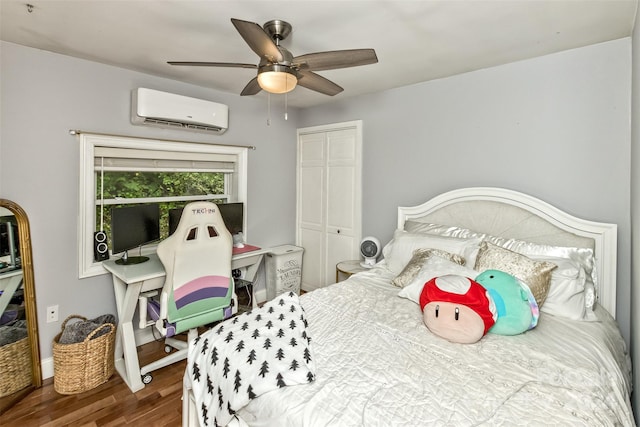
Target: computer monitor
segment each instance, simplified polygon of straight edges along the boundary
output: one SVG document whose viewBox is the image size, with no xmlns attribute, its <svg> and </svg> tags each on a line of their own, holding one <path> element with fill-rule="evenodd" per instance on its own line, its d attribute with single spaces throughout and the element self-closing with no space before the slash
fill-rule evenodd
<svg viewBox="0 0 640 427">
<path fill-rule="evenodd" d="M 241 201 L 236 203 L 221 203 L 217 204 L 225 225 L 231 234 L 236 235 L 243 232 L 244 210 L 244 205 Z M 169 210 L 169 235 L 174 233 L 180 220 L 183 208 L 177 208 Z"/>
<path fill-rule="evenodd" d="M 177 227 L 180 220 L 182 214 L 183 208 L 175 208 L 169 210 L 168 215 L 169 235 L 172 235 L 175 231 Z"/>
<path fill-rule="evenodd" d="M 121 207 L 114 207 L 111 211 L 111 234 L 112 252 L 116 254 L 124 251 L 124 256 L 115 262 L 119 264 L 135 264 L 143 262 L 150 258 L 141 256 L 133 257 L 128 257 L 128 250 L 137 248 L 160 239 L 160 210 L 158 204 L 142 204 L 133 206 Z"/>
<path fill-rule="evenodd" d="M 7 216 L 5 217 L 0 217 L 0 271 L 4 271 L 4 269 L 17 269 L 21 268 L 20 259 L 19 233 L 17 224 L 14 216 Z"/>
<path fill-rule="evenodd" d="M 240 202 L 235 203 L 226 203 L 218 205 L 221 215 L 227 228 L 232 235 L 236 235 L 243 232 L 244 210 L 244 204 Z"/>
</svg>

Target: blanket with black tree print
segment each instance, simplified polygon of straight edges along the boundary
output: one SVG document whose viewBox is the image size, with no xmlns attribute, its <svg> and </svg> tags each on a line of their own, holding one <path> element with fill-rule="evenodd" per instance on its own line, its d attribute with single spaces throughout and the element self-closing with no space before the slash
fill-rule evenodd
<svg viewBox="0 0 640 427">
<path fill-rule="evenodd" d="M 235 412 L 263 393 L 286 386 L 311 382 L 315 379 L 315 365 L 310 346 L 311 339 L 307 333 L 307 320 L 296 293 L 291 292 L 276 297 L 261 307 L 226 320 L 200 336 L 189 347 L 187 369 L 201 425 L 210 427 L 225 426 L 235 417 Z"/>
</svg>

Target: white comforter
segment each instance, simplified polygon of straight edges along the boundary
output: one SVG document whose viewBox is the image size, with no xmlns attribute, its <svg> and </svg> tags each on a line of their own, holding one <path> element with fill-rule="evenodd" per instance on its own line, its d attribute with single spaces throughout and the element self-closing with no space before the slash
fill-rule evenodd
<svg viewBox="0 0 640 427">
<path fill-rule="evenodd" d="M 453 344 L 431 334 L 423 324 L 419 305 L 397 296 L 398 289 L 389 284 L 393 276 L 385 267 L 377 267 L 369 271 L 353 276 L 347 281 L 303 295 L 300 301 L 306 311 L 316 364 L 316 381 L 310 384 L 291 386 L 267 393 L 252 401 L 238 412 L 241 421 L 251 426 L 447 426 L 546 425 L 635 426 L 630 406 L 630 362 L 615 322 L 603 309 L 598 309 L 599 322 L 579 322 L 542 314 L 538 327 L 519 336 L 488 335 L 475 344 Z"/>
</svg>

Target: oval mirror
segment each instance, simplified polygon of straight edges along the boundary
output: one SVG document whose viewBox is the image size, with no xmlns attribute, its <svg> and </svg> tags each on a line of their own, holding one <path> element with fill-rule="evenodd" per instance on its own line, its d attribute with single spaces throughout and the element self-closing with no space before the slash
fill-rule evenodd
<svg viewBox="0 0 640 427">
<path fill-rule="evenodd" d="M 26 213 L 18 204 L 6 199 L 0 199 L 0 374 L 0 415 L 42 383 L 40 361 L 33 266 L 29 222 Z"/>
</svg>

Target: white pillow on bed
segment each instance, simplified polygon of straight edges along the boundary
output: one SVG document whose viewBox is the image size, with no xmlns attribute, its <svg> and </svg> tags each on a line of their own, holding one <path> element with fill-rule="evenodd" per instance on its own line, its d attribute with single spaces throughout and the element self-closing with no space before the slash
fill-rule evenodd
<svg viewBox="0 0 640 427">
<path fill-rule="evenodd" d="M 568 280 L 562 273 L 564 269 L 560 266 L 552 272 L 550 289 L 556 289 L 546 297 L 545 305 L 552 302 L 546 310 L 542 306 L 541 311 L 560 316 L 576 319 L 591 320 L 596 318 L 593 308 L 595 302 L 597 285 L 597 274 L 593 249 L 586 248 L 566 247 L 545 245 L 514 239 L 508 239 L 490 235 L 459 227 L 408 220 L 404 225 L 406 232 L 419 233 L 441 236 L 464 238 L 482 238 L 492 243 L 519 253 L 534 259 L 543 259 L 547 258 L 553 262 L 550 258 L 561 259 L 573 262 L 575 272 L 582 268 L 586 275 L 584 284 L 581 284 L 579 279 Z M 584 291 L 583 296 L 577 293 L 581 287 Z M 584 311 L 581 307 L 578 301 L 584 301 Z M 563 293 L 557 290 L 563 288 Z"/>
<path fill-rule="evenodd" d="M 461 239 L 453 237 L 439 236 L 421 233 L 409 233 L 402 230 L 395 230 L 394 237 L 383 249 L 383 253 L 387 266 L 394 274 L 398 275 L 410 261 L 413 256 L 414 250 L 424 248 L 439 249 L 450 253 L 459 255 L 467 260 L 475 258 L 482 239 L 478 238 L 466 239 Z"/>
<path fill-rule="evenodd" d="M 578 263 L 573 260 L 565 258 L 533 256 L 530 258 L 541 261 L 549 261 L 559 266 L 551 272 L 551 285 L 545 303 L 539 310 L 542 312 L 575 320 L 597 320 L 597 317 L 593 311 L 593 305 L 595 301 L 595 295 L 593 286 L 587 279 L 587 275 L 585 269 Z"/>
<path fill-rule="evenodd" d="M 595 267 L 595 259 L 593 250 L 588 248 L 565 247 L 540 244 L 521 240 L 499 237 L 459 227 L 408 220 L 404 227 L 405 231 L 413 233 L 423 233 L 431 235 L 453 237 L 470 239 L 471 238 L 480 238 L 502 247 L 522 254 L 528 256 L 545 256 L 571 259 L 581 264 L 588 276 L 587 280 L 593 281 L 594 286 L 597 287 L 597 273 Z"/>
<path fill-rule="evenodd" d="M 562 270 L 563 264 L 557 257 L 553 262 L 560 266 L 552 274 L 552 282 L 545 303 L 540 309 L 540 311 L 546 313 L 564 317 L 575 320 L 583 320 L 586 316 L 585 289 L 586 274 L 583 268 L 576 269 L 572 267 L 570 269 L 578 274 L 565 275 Z"/>
<path fill-rule="evenodd" d="M 425 283 L 433 278 L 449 274 L 455 274 L 474 279 L 479 273 L 471 268 L 467 267 L 437 256 L 434 256 L 427 259 L 418 273 L 412 281 L 399 291 L 398 296 L 408 299 L 418 304 L 421 293 Z"/>
</svg>

